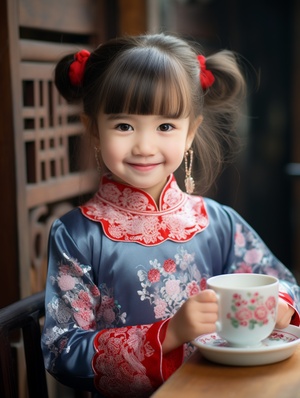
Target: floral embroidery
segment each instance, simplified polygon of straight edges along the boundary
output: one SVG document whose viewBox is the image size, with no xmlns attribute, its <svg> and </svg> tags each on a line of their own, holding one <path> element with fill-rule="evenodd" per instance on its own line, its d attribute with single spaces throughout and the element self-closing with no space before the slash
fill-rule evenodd
<svg viewBox="0 0 300 398">
<path fill-rule="evenodd" d="M 108 328 L 116 327 L 125 324 L 127 315 L 126 312 L 121 313 L 121 306 L 118 301 L 114 299 L 113 294 L 113 290 L 108 288 L 105 283 L 100 285 L 101 296 L 102 300 L 100 305 L 97 311 L 97 315 L 98 325 L 101 329 Z"/>
<path fill-rule="evenodd" d="M 171 259 L 167 259 L 167 261 L 166 259 L 163 265 L 164 271 L 168 273 L 174 273 L 176 270 L 176 265 L 175 261 Z"/>
<path fill-rule="evenodd" d="M 149 281 L 152 283 L 158 282 L 160 279 L 160 274 L 159 270 L 155 269 L 150 269 L 147 276 Z"/>
<path fill-rule="evenodd" d="M 143 195 L 139 192 L 135 192 L 131 188 L 125 187 L 123 190 L 119 189 L 119 184 L 115 184 L 114 182 L 109 182 L 105 178 L 106 183 L 101 184 L 99 192 L 99 196 L 111 203 L 119 207 L 135 211 L 155 211 L 156 205 L 149 200 L 148 195 Z"/>
<path fill-rule="evenodd" d="M 270 317 L 275 321 L 276 311 L 275 312 L 276 304 L 276 300 L 274 296 L 270 296 L 265 302 L 258 292 L 253 293 L 255 294 L 248 293 L 246 298 L 237 293 L 233 294 L 232 300 L 232 304 L 231 308 L 233 313 L 228 313 L 226 318 L 230 319 L 232 326 L 236 328 L 241 327 L 248 327 L 249 329 L 253 329 L 257 326 L 262 326 L 268 323 Z"/>
<path fill-rule="evenodd" d="M 201 275 L 199 270 L 194 261 L 194 254 L 190 254 L 180 245 L 174 259 L 166 259 L 162 264 L 156 259 L 150 262 L 150 270 L 139 269 L 137 274 L 141 284 L 142 289 L 137 292 L 142 301 L 147 300 L 154 306 L 155 319 L 166 319 L 175 314 L 186 299 L 199 293 L 206 284 L 206 278 Z"/>
<path fill-rule="evenodd" d="M 51 277 L 52 283 L 56 283 L 62 292 L 61 298 L 53 298 L 48 305 L 48 309 L 53 319 L 55 319 L 58 325 L 68 326 L 75 321 L 74 327 L 79 327 L 86 330 L 96 329 L 96 324 L 102 328 L 106 328 L 120 325 L 125 323 L 127 313 L 121 313 L 121 307 L 113 297 L 113 291 L 104 284 L 100 285 L 99 290 L 96 285 L 84 283 L 81 277 L 90 270 L 90 267 L 79 264 L 76 260 L 68 258 L 69 264 L 61 263 L 58 269 L 59 271 L 57 277 Z"/>
<path fill-rule="evenodd" d="M 185 194 L 179 189 L 175 180 L 174 176 L 171 176 L 160 198 L 160 205 L 161 211 L 159 211 L 153 198 L 144 191 L 115 182 L 111 181 L 106 177 L 103 178 L 99 191 L 89 202 L 80 208 L 84 216 L 90 219 L 101 223 L 106 235 L 113 240 L 136 242 L 146 245 L 155 245 L 163 242 L 168 239 L 178 242 L 183 242 L 191 239 L 195 234 L 200 232 L 208 226 L 208 217 L 202 197 L 193 197 Z"/>
<path fill-rule="evenodd" d="M 104 284 L 100 285 L 100 291 L 96 285 L 89 283 L 83 279 L 91 270 L 90 266 L 79 264 L 76 259 L 70 258 L 64 253 L 64 258 L 58 266 L 58 275 L 49 277 L 53 285 L 57 284 L 57 286 L 60 290 L 60 296 L 54 296 L 47 306 L 48 312 L 57 325 L 47 330 L 44 333 L 49 351 L 53 353 L 55 359 L 59 356 L 63 350 L 69 351 L 68 340 L 64 335 L 68 330 L 79 328 L 86 330 L 95 330 L 98 328 L 110 328 L 122 325 L 126 322 L 126 313 L 121 311 L 121 307 L 113 297 L 113 291 Z"/>
<path fill-rule="evenodd" d="M 53 296 L 51 300 L 47 305 L 47 312 L 56 323 L 53 327 L 44 331 L 45 343 L 54 356 L 48 366 L 54 371 L 55 359 L 64 351 L 69 352 L 68 339 L 65 334 L 71 329 L 81 328 L 84 330 L 95 330 L 97 318 L 94 310 L 98 308 L 100 301 L 100 293 L 98 288 L 92 283 L 88 283 L 84 280 L 91 269 L 90 266 L 79 264 L 77 260 L 70 258 L 64 253 L 64 258 L 60 263 L 58 267 L 58 272 L 56 276 L 51 276 L 50 279 L 53 285 L 57 285 L 58 291 L 58 295 Z"/>
<path fill-rule="evenodd" d="M 237 222 L 236 227 L 236 232 L 234 238 L 234 253 L 235 255 L 234 260 L 228 272 L 243 273 L 264 273 L 275 276 L 279 279 L 289 281 L 294 284 L 294 279 L 292 274 L 283 266 L 281 262 L 277 260 L 260 238 L 250 229 L 245 226 Z"/>
<path fill-rule="evenodd" d="M 46 363 L 47 367 L 53 371 L 55 365 L 55 361 L 60 355 L 64 350 L 69 351 L 68 344 L 68 339 L 64 334 L 69 329 L 55 326 L 50 329 L 47 329 L 44 333 L 44 338 L 49 350 L 54 355 L 52 359 L 50 357 L 46 359 Z"/>
<path fill-rule="evenodd" d="M 80 327 L 86 330 L 95 329 L 96 325 L 96 317 L 93 309 L 98 307 L 100 299 L 100 292 L 95 285 L 87 284 L 82 279 L 85 273 L 90 272 L 90 266 L 81 265 L 75 260 L 65 255 L 65 261 L 59 264 L 57 277 L 51 276 L 52 285 L 56 283 L 62 292 L 61 298 L 54 297 L 48 305 L 48 310 L 53 319 L 55 319 L 58 325 L 66 327 L 75 321 L 75 326 Z"/>
<path fill-rule="evenodd" d="M 94 344 L 96 352 L 93 358 L 93 367 L 95 374 L 95 384 L 98 390 L 105 392 L 105 396 L 114 397 L 118 396 L 127 397 L 140 397 L 148 396 L 147 392 L 153 392 L 153 387 L 146 373 L 146 368 L 142 363 L 147 357 L 151 357 L 154 353 L 154 349 L 146 338 L 146 332 L 150 329 L 150 325 L 124 328 L 120 328 L 117 332 L 108 330 L 98 334 L 94 340 Z M 108 390 L 109 385 L 109 394 Z"/>
</svg>

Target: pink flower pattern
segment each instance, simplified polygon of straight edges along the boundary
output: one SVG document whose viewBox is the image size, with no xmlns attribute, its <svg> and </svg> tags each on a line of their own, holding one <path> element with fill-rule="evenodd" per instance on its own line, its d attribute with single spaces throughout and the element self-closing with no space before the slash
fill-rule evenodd
<svg viewBox="0 0 300 398">
<path fill-rule="evenodd" d="M 75 279 L 74 277 L 70 275 L 62 274 L 58 279 L 58 286 L 59 286 L 61 290 L 65 291 L 72 290 L 75 286 Z"/>
<path fill-rule="evenodd" d="M 200 291 L 200 284 L 195 282 L 196 281 L 194 281 L 190 282 L 187 286 L 187 291 L 188 297 L 190 297 L 195 295 L 199 293 Z"/>
<path fill-rule="evenodd" d="M 174 298 L 178 295 L 180 294 L 180 280 L 176 279 L 172 279 L 170 280 L 166 280 L 165 284 L 165 288 L 166 294 L 170 297 Z"/>
<path fill-rule="evenodd" d="M 73 323 L 77 326 L 85 330 L 96 330 L 97 324 L 107 328 L 117 321 L 125 323 L 126 313 L 120 313 L 120 307 L 113 297 L 112 291 L 107 288 L 105 284 L 101 285 L 100 289 L 96 286 L 92 284 L 86 284 L 83 279 L 85 273 L 89 271 L 91 267 L 79 264 L 76 260 L 65 255 L 65 259 L 61 263 L 58 268 L 58 272 L 57 276 L 51 278 L 53 284 L 56 284 L 61 291 L 61 298 L 53 298 L 48 305 L 48 310 L 54 320 L 56 320 L 57 328 L 56 336 L 61 334 L 60 330 Z"/>
<path fill-rule="evenodd" d="M 285 269 L 279 261 L 274 261 L 274 257 L 267 247 L 262 241 L 258 235 L 244 224 L 236 223 L 234 237 L 234 255 L 232 263 L 226 271 L 228 273 L 261 273 L 273 275 L 279 279 L 285 281 L 283 280 L 294 282 L 293 276 Z M 280 290 L 285 291 L 284 285 L 280 285 Z"/>
<path fill-rule="evenodd" d="M 249 249 L 245 254 L 244 259 L 247 265 L 248 264 L 255 264 L 260 263 L 261 260 L 263 256 L 263 253 L 261 249 Z"/>
<path fill-rule="evenodd" d="M 148 271 L 148 280 L 152 283 L 158 282 L 160 279 L 160 274 L 159 270 L 153 268 Z"/>
<path fill-rule="evenodd" d="M 157 301 L 155 303 L 154 309 L 155 317 L 158 319 L 162 319 L 164 315 L 167 308 L 167 303 L 162 299 L 157 299 Z"/>
<path fill-rule="evenodd" d="M 244 247 L 246 243 L 244 235 L 242 234 L 240 230 L 238 230 L 235 235 L 235 244 L 240 247 Z"/>
<path fill-rule="evenodd" d="M 154 314 L 156 319 L 166 319 L 176 313 L 177 311 L 187 298 L 199 293 L 206 285 L 207 274 L 202 276 L 194 260 L 194 254 L 189 253 L 181 246 L 179 246 L 176 254 L 173 259 L 171 258 L 165 260 L 161 263 L 157 258 L 150 262 L 150 271 L 146 271 L 149 267 L 141 265 L 137 275 L 140 281 L 141 287 L 137 292 L 142 301 L 148 300 L 153 307 Z"/>
<path fill-rule="evenodd" d="M 171 259 L 167 259 L 167 261 L 166 259 L 163 265 L 164 270 L 168 273 L 175 273 L 176 271 L 176 265 L 175 261 Z"/>
<path fill-rule="evenodd" d="M 269 296 L 265 302 L 263 298 L 258 292 L 252 294 L 248 293 L 246 297 L 242 297 L 242 295 L 237 293 L 233 294 L 232 299 L 231 312 L 227 314 L 227 318 L 231 321 L 232 326 L 236 328 L 242 327 L 246 327 L 253 330 L 257 326 L 261 326 L 267 324 L 271 318 L 272 319 L 275 320 L 276 314 L 276 300 L 274 296 Z"/>
</svg>

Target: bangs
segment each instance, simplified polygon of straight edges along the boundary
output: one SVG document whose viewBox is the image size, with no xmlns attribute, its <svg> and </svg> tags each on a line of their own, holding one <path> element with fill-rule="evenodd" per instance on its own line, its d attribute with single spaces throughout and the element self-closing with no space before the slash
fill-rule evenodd
<svg viewBox="0 0 300 398">
<path fill-rule="evenodd" d="M 169 59 L 167 55 L 155 48 L 140 48 L 127 51 L 117 61 L 110 70 L 103 88 L 102 92 L 104 96 L 101 101 L 104 105 L 103 110 L 105 114 L 117 114 L 122 113 L 148 115 L 161 115 L 174 118 L 183 117 L 188 117 L 191 109 L 191 98 L 187 91 L 186 75 L 180 64 L 173 59 Z"/>
</svg>

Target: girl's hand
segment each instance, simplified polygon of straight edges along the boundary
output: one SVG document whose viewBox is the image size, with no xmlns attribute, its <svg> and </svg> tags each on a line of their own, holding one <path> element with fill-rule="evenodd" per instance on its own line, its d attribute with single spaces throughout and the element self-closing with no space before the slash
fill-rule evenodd
<svg viewBox="0 0 300 398">
<path fill-rule="evenodd" d="M 290 324 L 292 316 L 294 315 L 295 310 L 285 301 L 281 298 L 279 298 L 278 301 L 278 305 L 277 318 L 275 327 L 281 329 L 285 328 Z"/>
<path fill-rule="evenodd" d="M 207 289 L 194 296 L 190 297 L 181 307 L 175 315 L 170 320 L 167 329 L 165 339 L 162 345 L 163 347 L 163 352 L 166 353 L 178 347 L 187 342 L 191 341 L 202 334 L 211 333 L 216 330 L 216 323 L 218 316 L 218 311 L 217 296 L 213 290 Z"/>
</svg>

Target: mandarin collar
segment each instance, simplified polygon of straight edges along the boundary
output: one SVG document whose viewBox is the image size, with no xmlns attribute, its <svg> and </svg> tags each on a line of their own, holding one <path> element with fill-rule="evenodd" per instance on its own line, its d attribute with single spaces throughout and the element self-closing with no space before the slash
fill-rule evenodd
<svg viewBox="0 0 300 398">
<path fill-rule="evenodd" d="M 181 205 L 184 201 L 185 195 L 179 187 L 173 174 L 171 174 L 168 178 L 167 182 L 161 193 L 158 207 L 156 202 L 152 196 L 143 190 L 114 180 L 108 175 L 103 176 L 101 182 L 97 195 L 101 200 L 124 210 L 143 213 L 162 211 L 163 212 L 173 209 Z"/>
<path fill-rule="evenodd" d="M 82 214 L 87 218 L 102 225 L 103 231 L 106 236 L 113 241 L 130 242 L 135 242 L 147 246 L 151 246 L 158 245 L 168 240 L 176 242 L 185 242 L 191 239 L 197 234 L 206 229 L 209 223 L 208 216 L 203 198 L 189 195 L 181 191 L 176 182 L 175 177 L 171 174 L 160 196 L 159 207 L 149 194 L 142 190 L 112 180 L 106 176 L 103 177 L 99 190 L 86 204 L 80 207 Z"/>
</svg>

